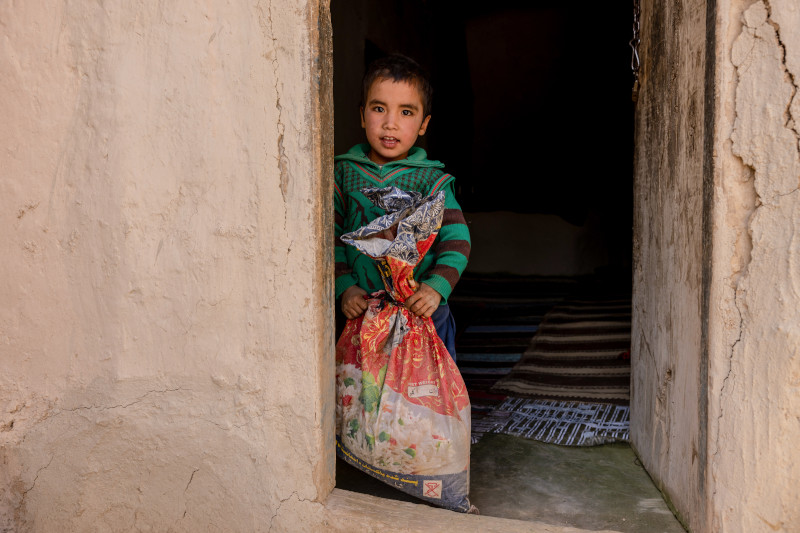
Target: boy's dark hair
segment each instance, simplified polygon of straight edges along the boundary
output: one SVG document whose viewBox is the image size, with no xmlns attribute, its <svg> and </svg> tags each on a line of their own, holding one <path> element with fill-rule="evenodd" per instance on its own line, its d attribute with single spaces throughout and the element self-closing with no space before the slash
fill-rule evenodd
<svg viewBox="0 0 800 533">
<path fill-rule="evenodd" d="M 423 107 L 423 116 L 431 115 L 433 89 L 429 81 L 427 74 L 417 62 L 402 54 L 395 53 L 373 61 L 368 67 L 362 80 L 361 107 L 365 106 L 368 92 L 373 83 L 378 79 L 390 79 L 394 82 L 405 82 L 415 86 L 420 94 Z"/>
</svg>

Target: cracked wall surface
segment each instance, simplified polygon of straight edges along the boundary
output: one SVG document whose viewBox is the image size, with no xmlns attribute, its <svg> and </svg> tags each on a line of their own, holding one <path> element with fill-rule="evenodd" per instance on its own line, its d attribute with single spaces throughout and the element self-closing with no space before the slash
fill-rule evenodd
<svg viewBox="0 0 800 533">
<path fill-rule="evenodd" d="M 677 509 L 681 520 L 694 528 L 702 518 L 704 466 L 702 460 L 704 441 L 701 385 L 703 258 L 703 205 L 704 147 L 706 128 L 706 1 L 686 0 L 678 2 L 642 1 L 641 89 L 636 111 L 634 207 L 634 288 L 632 325 L 631 442 L 654 481 Z"/>
<path fill-rule="evenodd" d="M 800 5 L 792 0 L 722 0 L 709 3 L 704 26 L 694 1 L 643 4 L 643 88 L 637 116 L 634 306 L 633 327 L 632 440 L 645 465 L 692 531 L 730 532 L 797 530 L 800 469 L 800 340 L 800 240 L 797 235 L 800 216 L 800 90 Z M 701 39 L 707 44 L 704 75 Z"/>
<path fill-rule="evenodd" d="M 318 140 L 331 137 L 327 3 L 280 0 L 176 2 L 113 1 L 103 2 L 6 2 L 0 5 L 0 216 L 6 230 L 0 233 L 0 416 L 0 531 L 267 531 L 282 502 L 292 497 L 304 502 L 323 499 L 333 486 L 332 412 L 323 399 L 333 394 L 330 262 L 326 241 L 333 225 L 319 197 L 327 197 L 332 145 Z"/>
<path fill-rule="evenodd" d="M 796 482 L 800 477 L 800 329 L 797 311 L 800 307 L 800 242 L 798 235 L 800 216 L 800 153 L 798 81 L 800 77 L 800 7 L 794 0 L 744 1 L 719 2 L 719 102 L 714 224 L 715 234 L 709 369 L 709 465 L 713 482 L 707 489 L 710 503 L 708 531 L 794 531 L 800 523 L 800 491 Z"/>
</svg>

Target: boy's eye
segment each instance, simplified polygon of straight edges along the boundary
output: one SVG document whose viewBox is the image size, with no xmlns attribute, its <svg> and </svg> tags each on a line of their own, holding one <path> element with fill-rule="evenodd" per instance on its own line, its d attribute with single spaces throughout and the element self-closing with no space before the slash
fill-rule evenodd
<svg viewBox="0 0 800 533">
<path fill-rule="evenodd" d="M 373 111 L 378 112 L 383 112 L 384 110 L 385 109 L 381 106 L 375 106 L 373 109 Z"/>
<path fill-rule="evenodd" d="M 406 109 L 402 111 L 402 114 L 406 116 L 411 116 L 413 111 Z"/>
</svg>

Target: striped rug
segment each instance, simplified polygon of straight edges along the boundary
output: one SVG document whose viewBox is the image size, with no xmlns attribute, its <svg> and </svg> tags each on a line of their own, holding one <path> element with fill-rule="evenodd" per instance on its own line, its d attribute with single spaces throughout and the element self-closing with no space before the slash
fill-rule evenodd
<svg viewBox="0 0 800 533">
<path fill-rule="evenodd" d="M 535 336 L 512 371 L 493 385 L 489 392 L 531 399 L 556 400 L 564 402 L 605 403 L 625 406 L 629 404 L 630 378 L 630 317 L 631 309 L 630 298 L 596 297 L 566 300 L 546 313 Z"/>
</svg>

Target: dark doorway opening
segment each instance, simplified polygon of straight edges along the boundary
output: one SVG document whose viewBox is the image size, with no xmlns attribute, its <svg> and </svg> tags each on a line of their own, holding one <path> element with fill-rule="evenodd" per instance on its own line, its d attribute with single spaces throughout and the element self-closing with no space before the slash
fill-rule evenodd
<svg viewBox="0 0 800 533">
<path fill-rule="evenodd" d="M 419 142 L 433 159 L 442 160 L 456 181 L 458 199 L 465 213 L 473 214 L 474 244 L 470 272 L 504 271 L 523 274 L 586 275 L 601 267 L 630 272 L 632 229 L 632 117 L 630 59 L 631 12 L 627 4 L 584 2 L 566 4 L 552 1 L 529 2 L 506 0 L 479 3 L 447 1 L 400 0 L 380 2 L 334 0 L 331 8 L 334 33 L 335 149 L 340 154 L 364 138 L 358 118 L 359 82 L 366 63 L 387 52 L 401 52 L 415 58 L 430 72 L 435 90 L 433 116 L 428 132 Z"/>
<path fill-rule="evenodd" d="M 629 3 L 615 3 L 500 0 L 482 3 L 447 0 L 333 0 L 331 4 L 334 52 L 335 149 L 338 155 L 364 139 L 359 120 L 360 83 L 366 64 L 387 53 L 400 52 L 415 58 L 430 74 L 434 88 L 433 114 L 427 134 L 418 141 L 430 158 L 445 162 L 446 170 L 456 177 L 456 194 L 469 224 L 473 247 L 466 275 L 476 288 L 499 274 L 549 280 L 544 286 L 552 287 L 552 279 L 600 279 L 629 292 L 632 265 L 633 117 L 630 63 L 631 12 Z M 417 501 L 341 464 L 337 472 L 337 487 L 395 499 Z M 472 485 L 498 481 L 472 477 Z M 501 467 L 510 471 L 527 466 L 511 463 Z M 588 464 L 595 460 L 585 455 Z"/>
</svg>

